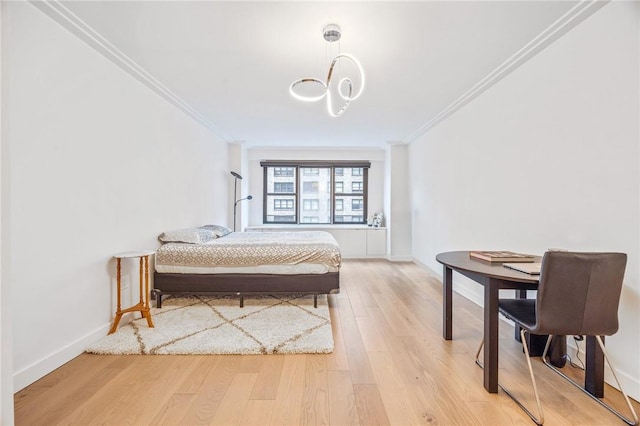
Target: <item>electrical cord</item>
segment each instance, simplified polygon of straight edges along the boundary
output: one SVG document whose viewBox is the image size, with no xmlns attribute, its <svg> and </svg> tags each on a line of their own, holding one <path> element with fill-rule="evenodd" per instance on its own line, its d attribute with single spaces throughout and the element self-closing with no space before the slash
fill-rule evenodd
<svg viewBox="0 0 640 426">
<path fill-rule="evenodd" d="M 579 336 L 574 335 L 573 338 L 576 345 L 576 360 L 580 363 L 579 365 L 574 362 L 568 354 L 565 355 L 568 361 L 569 361 L 569 365 L 573 367 L 578 369 L 585 370 L 585 366 L 583 361 L 580 359 L 578 342 L 584 340 L 584 336 L 579 335 Z"/>
</svg>

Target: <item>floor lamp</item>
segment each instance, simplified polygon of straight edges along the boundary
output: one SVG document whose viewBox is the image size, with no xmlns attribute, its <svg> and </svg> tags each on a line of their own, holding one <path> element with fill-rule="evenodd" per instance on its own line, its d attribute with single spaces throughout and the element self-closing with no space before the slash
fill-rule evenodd
<svg viewBox="0 0 640 426">
<path fill-rule="evenodd" d="M 234 218 L 234 224 L 233 229 L 235 233 L 236 229 L 236 222 L 237 204 L 242 201 L 245 200 L 251 200 L 253 196 L 249 195 L 246 197 L 241 199 L 237 199 L 237 181 L 243 179 L 242 176 L 237 173 L 233 171 L 231 171 L 231 175 L 234 176 L 234 208 L 233 212 Z"/>
</svg>

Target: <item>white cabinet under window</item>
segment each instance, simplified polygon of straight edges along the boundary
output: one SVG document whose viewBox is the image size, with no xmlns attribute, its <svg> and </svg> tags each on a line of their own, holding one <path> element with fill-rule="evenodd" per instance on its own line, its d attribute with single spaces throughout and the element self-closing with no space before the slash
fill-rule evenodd
<svg viewBox="0 0 640 426">
<path fill-rule="evenodd" d="M 331 233 L 339 244 L 343 258 L 386 258 L 386 252 L 387 231 L 385 227 L 378 228 L 362 226 L 322 226 L 324 225 L 312 226 L 263 225 L 261 226 L 250 226 L 245 229 L 249 232 L 266 232 L 289 231 L 325 231 Z"/>
<path fill-rule="evenodd" d="M 368 228 L 366 232 L 367 236 L 367 245 L 366 249 L 367 257 L 386 257 L 387 233 L 386 228 Z"/>
<path fill-rule="evenodd" d="M 366 247 L 367 249 L 366 229 L 347 229 L 333 228 L 331 229 L 323 229 L 329 232 L 334 236 L 340 247 L 343 258 L 350 258 L 367 257 Z"/>
</svg>

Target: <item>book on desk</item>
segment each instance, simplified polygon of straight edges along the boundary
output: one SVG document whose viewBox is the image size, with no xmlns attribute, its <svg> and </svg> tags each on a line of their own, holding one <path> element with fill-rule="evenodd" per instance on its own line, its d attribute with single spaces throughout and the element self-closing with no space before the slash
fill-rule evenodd
<svg viewBox="0 0 640 426">
<path fill-rule="evenodd" d="M 520 262 L 531 263 L 535 261 L 535 256 L 531 255 L 518 253 L 510 251 L 470 251 L 469 254 L 470 258 L 474 259 L 478 259 L 489 262 L 493 263 L 516 262 Z"/>
</svg>

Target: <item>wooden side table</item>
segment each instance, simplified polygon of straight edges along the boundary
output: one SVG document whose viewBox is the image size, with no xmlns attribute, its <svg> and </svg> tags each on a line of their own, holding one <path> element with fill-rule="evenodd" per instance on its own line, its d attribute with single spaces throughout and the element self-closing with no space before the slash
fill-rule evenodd
<svg viewBox="0 0 640 426">
<path fill-rule="evenodd" d="M 149 256 L 156 251 L 140 251 L 138 252 L 130 252 L 120 253 L 113 256 L 116 260 L 117 288 L 117 309 L 113 324 L 108 334 L 112 334 L 116 331 L 120 320 L 125 313 L 140 311 L 142 315 L 142 318 L 146 318 L 149 327 L 154 327 L 150 313 L 149 296 Z M 125 258 L 139 258 L 139 275 L 140 279 L 139 288 L 140 297 L 139 301 L 136 305 L 122 310 L 121 303 L 121 260 Z M 144 280 L 144 289 L 143 287 Z"/>
</svg>

